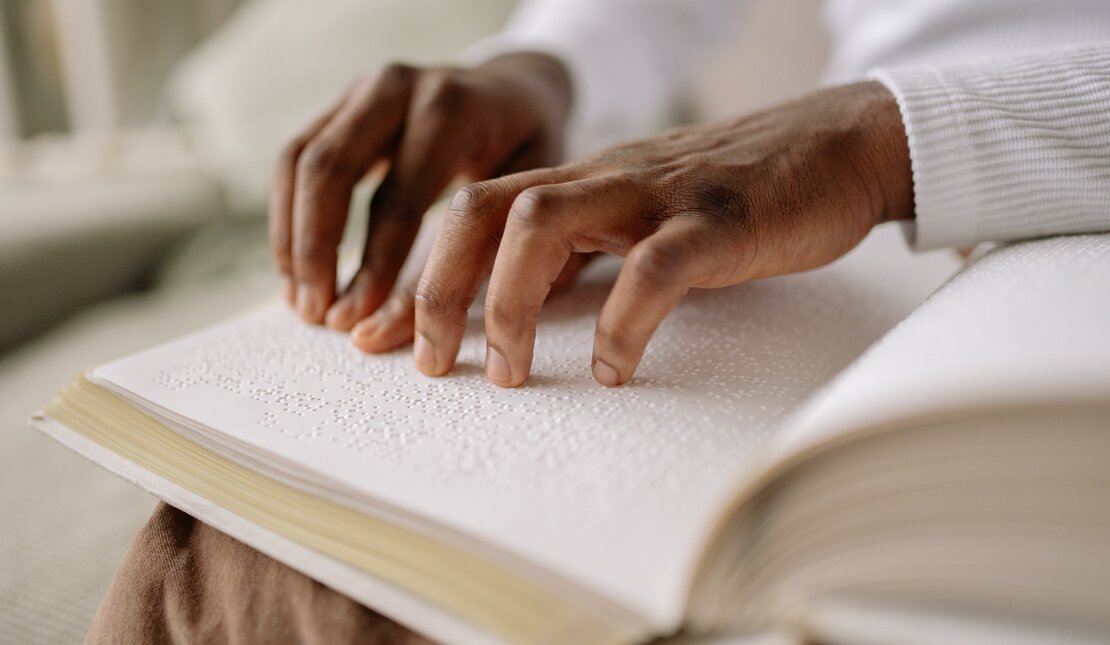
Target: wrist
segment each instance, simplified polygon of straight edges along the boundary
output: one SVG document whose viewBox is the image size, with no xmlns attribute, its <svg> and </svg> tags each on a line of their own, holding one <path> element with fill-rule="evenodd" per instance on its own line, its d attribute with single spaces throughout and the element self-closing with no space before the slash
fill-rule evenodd
<svg viewBox="0 0 1110 645">
<path fill-rule="evenodd" d="M 515 52 L 497 56 L 481 64 L 478 69 L 504 79 L 528 93 L 551 117 L 560 127 L 565 125 L 569 115 L 573 99 L 573 88 L 570 74 L 565 64 L 555 56 L 540 52 Z"/>
<path fill-rule="evenodd" d="M 912 167 L 908 139 L 900 109 L 896 97 L 879 81 L 866 81 L 854 85 L 861 99 L 861 122 L 864 130 L 867 151 L 865 155 L 870 176 L 874 178 L 876 191 L 880 197 L 881 210 L 877 221 L 914 220 L 914 197 Z"/>
</svg>

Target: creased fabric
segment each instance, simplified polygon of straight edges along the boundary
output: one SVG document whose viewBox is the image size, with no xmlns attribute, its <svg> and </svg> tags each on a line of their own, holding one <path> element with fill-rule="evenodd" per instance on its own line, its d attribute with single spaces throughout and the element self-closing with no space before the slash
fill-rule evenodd
<svg viewBox="0 0 1110 645">
<path fill-rule="evenodd" d="M 172 507 L 162 503 L 137 535 L 87 633 L 86 642 L 91 645 L 159 643 L 251 644 L 266 643 L 346 644 L 428 644 L 421 636 Z"/>
</svg>

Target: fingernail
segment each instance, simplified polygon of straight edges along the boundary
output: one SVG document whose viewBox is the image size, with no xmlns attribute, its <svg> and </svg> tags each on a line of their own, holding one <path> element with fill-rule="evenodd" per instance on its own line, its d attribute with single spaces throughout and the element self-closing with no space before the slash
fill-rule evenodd
<svg viewBox="0 0 1110 645">
<path fill-rule="evenodd" d="M 491 346 L 487 346 L 486 369 L 487 376 L 496 383 L 501 384 L 512 384 L 512 374 L 508 363 L 504 356 Z"/>
<path fill-rule="evenodd" d="M 607 387 L 611 387 L 619 385 L 619 373 L 614 368 L 603 361 L 599 360 L 595 360 L 593 367 L 594 378 L 601 384 Z"/>
<path fill-rule="evenodd" d="M 332 305 L 327 311 L 325 317 L 325 323 L 328 327 L 339 330 L 347 330 L 351 328 L 352 324 L 351 320 L 353 305 L 352 299 L 348 297 L 344 297 Z"/>
<path fill-rule="evenodd" d="M 297 290 L 297 310 L 303 319 L 310 322 L 318 323 L 323 315 L 324 304 L 323 299 L 316 290 L 306 285 L 300 285 Z"/>
<path fill-rule="evenodd" d="M 425 374 L 435 375 L 437 366 L 434 348 L 430 341 L 423 334 L 417 333 L 414 340 L 414 359 L 418 369 Z"/>
</svg>

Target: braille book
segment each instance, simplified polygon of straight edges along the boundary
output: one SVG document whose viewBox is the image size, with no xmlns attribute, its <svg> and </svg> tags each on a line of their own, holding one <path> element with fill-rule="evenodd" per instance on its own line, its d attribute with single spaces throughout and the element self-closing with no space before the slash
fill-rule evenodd
<svg viewBox="0 0 1110 645">
<path fill-rule="evenodd" d="M 967 264 L 947 252 L 913 255 L 894 229 L 882 228 L 844 259 L 819 270 L 720 289 L 692 291 L 660 327 L 633 382 L 609 390 L 592 381 L 589 366 L 594 322 L 620 260 L 593 265 L 576 288 L 549 301 L 541 317 L 532 376 L 521 389 L 500 389 L 484 379 L 481 309 L 474 309 L 456 370 L 444 378 L 417 374 L 409 350 L 375 357 L 357 352 L 345 335 L 304 324 L 277 304 L 79 375 L 33 418 L 33 425 L 90 459 L 232 536 L 434 639 L 455 643 L 624 643 L 674 634 L 784 632 L 831 642 L 905 642 L 907 634 L 1051 634 L 1052 641 L 1110 633 L 1110 237 L 1085 235 L 1000 247 Z M 945 624 L 945 632 L 911 628 L 933 620 Z"/>
</svg>

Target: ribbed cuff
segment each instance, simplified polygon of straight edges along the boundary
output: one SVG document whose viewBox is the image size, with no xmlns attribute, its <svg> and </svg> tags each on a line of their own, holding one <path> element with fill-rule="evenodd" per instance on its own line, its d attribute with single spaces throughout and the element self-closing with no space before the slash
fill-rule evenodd
<svg viewBox="0 0 1110 645">
<path fill-rule="evenodd" d="M 977 227 L 974 219 L 979 209 L 976 191 L 976 159 L 969 142 L 971 138 L 953 93 L 935 71 L 925 68 L 897 70 L 876 70 L 871 76 L 886 86 L 895 96 L 902 114 L 910 149 L 915 198 L 916 219 L 913 225 L 904 227 L 910 246 L 922 250 L 965 244 Z"/>
<path fill-rule="evenodd" d="M 927 67 L 875 70 L 870 76 L 890 89 L 899 102 L 909 142 L 914 181 L 916 222 L 907 228 L 910 245 L 921 250 L 1068 233 L 1096 232 L 1110 230 L 1110 175 L 1105 171 L 1110 161 L 1110 126 L 1105 118 L 1110 101 L 1110 46 L 1089 44 L 943 68 Z"/>
</svg>

